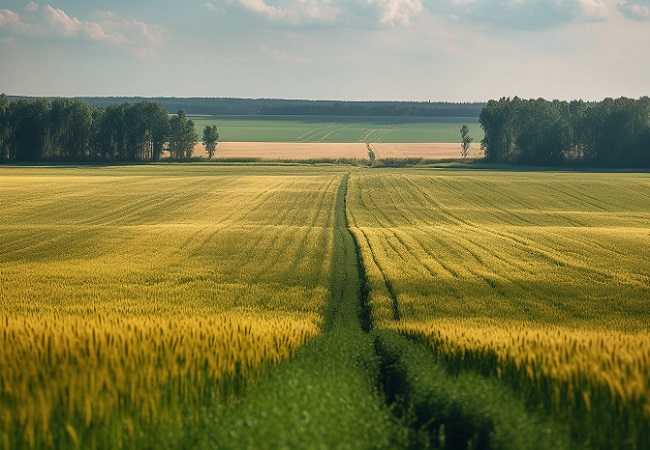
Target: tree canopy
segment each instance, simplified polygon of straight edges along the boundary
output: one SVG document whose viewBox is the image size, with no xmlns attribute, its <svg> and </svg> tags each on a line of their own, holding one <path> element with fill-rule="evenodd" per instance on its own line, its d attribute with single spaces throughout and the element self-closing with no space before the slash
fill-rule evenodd
<svg viewBox="0 0 650 450">
<path fill-rule="evenodd" d="M 544 99 L 526 100 L 516 97 L 491 100 L 481 112 L 479 121 L 485 133 L 481 144 L 489 161 L 552 166 L 577 163 L 603 167 L 650 167 L 650 98 L 644 97 L 637 100 L 626 98 L 606 99 L 601 102 L 589 105 L 581 101 L 549 101 Z"/>
<path fill-rule="evenodd" d="M 218 138 L 219 140 L 219 135 L 216 124 L 212 126 L 208 126 L 204 127 L 203 134 L 203 139 L 204 145 L 208 154 L 209 159 L 213 158 L 216 148 Z"/>
<path fill-rule="evenodd" d="M 198 136 L 195 130 L 193 121 L 187 118 L 183 109 L 180 109 L 177 114 L 171 118 L 170 122 L 169 141 L 169 145 L 168 149 L 172 157 L 176 159 L 187 159 L 191 158 L 195 144 L 198 140 Z"/>
<path fill-rule="evenodd" d="M 58 98 L 51 101 L 41 98 L 26 98 L 11 102 L 4 94 L 0 94 L 0 161 L 154 161 L 160 159 L 170 136 L 170 116 L 160 103 L 148 102 L 111 104 L 105 107 L 96 107 L 75 99 Z M 185 121 L 184 138 L 198 140 L 191 121 Z M 180 158 L 189 157 L 187 143 Z"/>
</svg>

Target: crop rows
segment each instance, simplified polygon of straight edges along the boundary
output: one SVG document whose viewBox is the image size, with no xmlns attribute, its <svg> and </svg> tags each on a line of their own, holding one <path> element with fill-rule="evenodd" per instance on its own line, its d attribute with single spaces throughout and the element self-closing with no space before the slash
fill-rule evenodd
<svg viewBox="0 0 650 450">
<path fill-rule="evenodd" d="M 393 448 L 410 447 L 563 448 L 573 446 L 643 448 L 649 442 L 650 402 L 649 266 L 650 176 L 639 174 L 538 173 L 401 170 L 302 166 L 152 165 L 102 168 L 4 168 L 0 175 L 0 448 L 51 448 L 304 447 Z"/>
<path fill-rule="evenodd" d="M 574 436 L 584 444 L 602 446 L 648 442 L 647 425 L 650 418 L 650 336 L 648 332 L 650 272 L 645 258 L 650 252 L 646 226 L 650 221 L 650 178 L 644 175 L 493 173 L 444 172 L 434 175 L 417 172 L 384 173 L 352 178 L 349 201 L 353 230 L 359 242 L 371 289 L 370 301 L 376 326 L 397 330 L 430 346 L 451 370 L 470 369 L 501 377 L 537 404 L 543 404 L 571 423 Z"/>
<path fill-rule="evenodd" d="M 470 126 L 470 132 L 476 143 L 481 141 L 483 134 L 476 118 L 420 118 L 398 117 L 367 117 L 293 116 L 264 116 L 252 118 L 221 116 L 216 117 L 206 116 L 194 116 L 193 118 L 198 135 L 202 134 L 203 127 L 215 125 L 219 127 L 220 142 L 315 142 L 334 143 L 375 142 L 419 143 L 423 142 L 450 143 L 458 143 L 460 138 L 459 129 L 464 122 Z"/>
<path fill-rule="evenodd" d="M 129 445 L 168 446 L 190 441 L 209 416 L 204 413 L 239 396 L 249 384 L 292 355 L 300 345 L 319 334 L 330 292 L 333 210 L 340 174 L 303 171 L 269 176 L 258 170 L 212 170 L 151 167 L 146 169 L 126 168 L 84 169 L 5 169 L 0 177 L 0 341 L 0 423 L 2 448 L 79 446 L 87 448 Z M 181 435 L 168 432 L 183 423 Z"/>
</svg>

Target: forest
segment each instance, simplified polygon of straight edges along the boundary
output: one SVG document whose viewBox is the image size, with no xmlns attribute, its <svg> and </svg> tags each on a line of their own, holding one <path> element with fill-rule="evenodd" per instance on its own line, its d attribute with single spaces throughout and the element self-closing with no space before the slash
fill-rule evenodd
<svg viewBox="0 0 650 450">
<path fill-rule="evenodd" d="M 175 98 L 161 97 L 146 99 L 162 104 L 168 111 L 173 112 L 183 109 L 189 114 L 258 116 L 309 115 L 341 116 L 402 117 L 477 117 L 486 103 L 431 102 L 427 101 L 417 102 L 395 101 L 337 101 L 315 100 L 267 99 L 218 98 Z M 106 106 L 112 103 L 128 102 L 133 103 L 141 102 L 144 98 L 130 97 L 82 97 L 81 100 L 95 106 Z"/>
<path fill-rule="evenodd" d="M 580 165 L 594 167 L 631 168 L 650 167 L 650 98 L 644 97 L 633 99 L 623 97 L 616 99 L 609 98 L 597 103 L 589 104 L 582 101 L 549 101 L 544 99 L 526 100 L 516 97 L 489 101 L 480 114 L 479 121 L 485 133 L 482 144 L 487 160 L 492 162 L 547 166 Z"/>
<path fill-rule="evenodd" d="M 44 98 L 28 98 L 11 101 L 4 94 L 0 94 L 0 162 L 79 161 L 112 161 L 123 162 L 154 161 L 160 158 L 164 150 L 169 150 L 171 155 L 177 159 L 188 158 L 197 138 L 192 121 L 186 118 L 183 110 L 171 117 L 160 103 L 150 102 L 109 104 L 105 107 L 92 106 L 82 100 L 61 98 L 50 101 Z"/>
</svg>

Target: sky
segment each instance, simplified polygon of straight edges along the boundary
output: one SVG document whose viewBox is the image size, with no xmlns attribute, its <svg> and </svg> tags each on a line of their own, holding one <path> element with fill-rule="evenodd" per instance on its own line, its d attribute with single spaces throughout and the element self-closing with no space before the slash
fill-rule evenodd
<svg viewBox="0 0 650 450">
<path fill-rule="evenodd" d="M 224 97 L 347 100 L 393 100 L 471 102 L 503 97 L 600 100 L 606 97 L 637 97 L 650 95 L 650 0 L 182 0 L 66 0 L 34 1 L 0 0 L 0 91 L 8 95 L 53 96 Z"/>
</svg>

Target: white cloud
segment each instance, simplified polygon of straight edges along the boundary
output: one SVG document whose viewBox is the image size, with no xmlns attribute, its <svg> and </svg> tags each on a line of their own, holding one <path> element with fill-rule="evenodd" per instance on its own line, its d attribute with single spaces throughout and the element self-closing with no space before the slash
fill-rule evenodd
<svg viewBox="0 0 650 450">
<path fill-rule="evenodd" d="M 619 2 L 617 6 L 620 11 L 628 18 L 633 20 L 644 21 L 650 20 L 650 1 L 646 0 L 633 0 L 631 1 L 627 0 Z"/>
<path fill-rule="evenodd" d="M 283 23 L 295 25 L 300 25 L 314 23 L 331 24 L 335 23 L 342 9 L 332 5 L 330 0 L 321 1 L 315 0 L 292 0 L 285 2 L 285 6 L 277 6 L 267 3 L 266 0 L 238 0 L 239 4 L 248 11 L 257 14 L 266 18 L 273 22 Z"/>
<path fill-rule="evenodd" d="M 425 2 L 425 7 L 435 14 L 445 15 L 453 20 L 462 20 L 480 25 L 494 25 L 499 27 L 523 30 L 542 30 L 559 28 L 576 21 L 601 21 L 611 16 L 614 9 L 613 0 L 447 0 L 443 2 L 436 2 L 429 0 Z"/>
<path fill-rule="evenodd" d="M 587 19 L 596 20 L 602 20 L 606 18 L 610 15 L 610 10 L 608 6 L 604 0 L 578 0 L 583 16 Z"/>
<path fill-rule="evenodd" d="M 411 16 L 421 12 L 423 8 L 421 0 L 366 0 L 368 4 L 379 8 L 380 12 L 380 23 L 384 24 L 401 25 L 409 25 Z"/>
<path fill-rule="evenodd" d="M 124 45 L 143 45 L 160 44 L 164 42 L 164 30 L 160 27 L 133 20 L 119 20 L 110 12 L 99 13 L 97 21 L 89 21 L 70 16 L 63 10 L 47 5 L 41 7 L 34 2 L 30 2 L 26 7 L 27 13 L 23 16 L 11 10 L 0 10 L 0 31 L 4 30 L 14 37 L 31 38 L 62 38 L 67 39 L 80 38 L 92 41 Z"/>
</svg>

